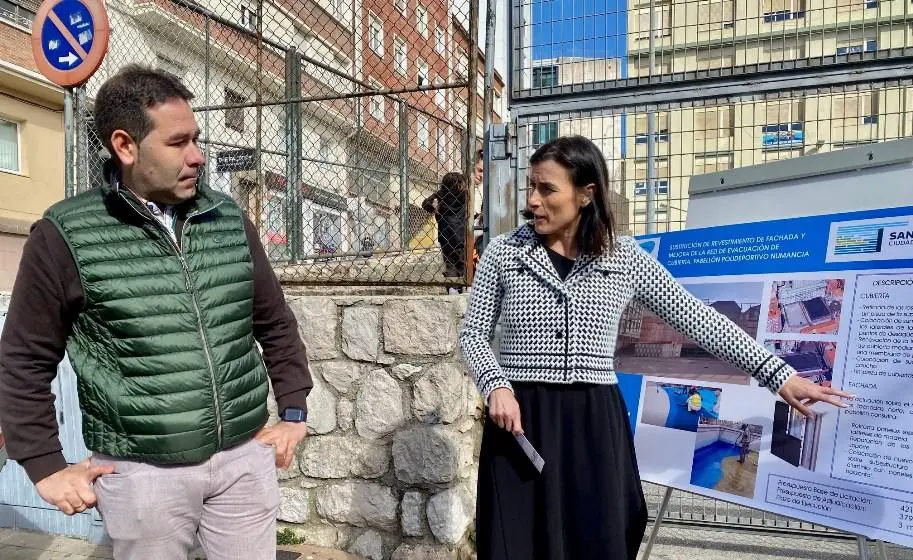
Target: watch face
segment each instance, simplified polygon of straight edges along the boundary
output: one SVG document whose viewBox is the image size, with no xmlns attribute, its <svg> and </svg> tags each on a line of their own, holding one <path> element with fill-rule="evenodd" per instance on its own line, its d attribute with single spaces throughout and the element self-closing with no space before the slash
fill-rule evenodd
<svg viewBox="0 0 913 560">
<path fill-rule="evenodd" d="M 284 410 L 281 416 L 283 420 L 293 422 L 299 422 L 304 421 L 304 411 L 299 408 L 289 408 Z"/>
</svg>

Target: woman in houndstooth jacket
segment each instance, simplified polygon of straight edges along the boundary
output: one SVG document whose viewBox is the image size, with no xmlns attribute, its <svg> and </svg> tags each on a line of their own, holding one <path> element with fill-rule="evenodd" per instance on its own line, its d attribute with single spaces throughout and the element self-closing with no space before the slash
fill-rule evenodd
<svg viewBox="0 0 913 560">
<path fill-rule="evenodd" d="M 647 516 L 627 413 L 617 386 L 613 360 L 619 322 L 626 305 L 634 298 L 710 352 L 746 372 L 806 415 L 812 402 L 821 401 L 842 407 L 848 394 L 806 381 L 732 322 L 692 296 L 630 237 L 615 237 L 613 216 L 607 201 L 608 171 L 601 151 L 585 137 L 562 137 L 540 147 L 530 159 L 526 225 L 492 240 L 478 266 L 460 336 L 462 352 L 488 408 L 480 455 L 476 538 L 479 560 L 618 560 L 635 558 L 646 527 Z M 512 435 L 524 433 L 546 461 L 541 475 L 533 467 Z M 498 358 L 489 345 L 499 319 L 502 331 Z"/>
</svg>

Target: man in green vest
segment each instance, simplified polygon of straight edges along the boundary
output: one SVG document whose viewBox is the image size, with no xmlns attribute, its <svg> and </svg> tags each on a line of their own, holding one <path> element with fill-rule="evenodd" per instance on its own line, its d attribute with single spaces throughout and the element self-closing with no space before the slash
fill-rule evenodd
<svg viewBox="0 0 913 560">
<path fill-rule="evenodd" d="M 287 468 L 306 433 L 306 399 L 312 384 L 298 326 L 269 263 L 255 227 L 229 197 L 197 184 L 204 159 L 198 145 L 199 130 L 189 103 L 194 97 L 175 76 L 156 70 L 130 65 L 102 85 L 95 100 L 95 124 L 112 158 L 106 168 L 106 184 L 53 205 L 33 227 L 25 246 L 0 345 L 0 418 L 10 458 L 21 464 L 44 500 L 71 516 L 97 505 L 119 560 L 185 558 L 197 538 L 210 559 L 275 559 L 275 522 L 279 499 L 276 468 Z M 83 434 L 91 458 L 69 465 L 61 451 L 51 383 L 66 351 L 77 375 Z M 266 428 L 269 381 L 273 388 L 282 421 Z"/>
</svg>

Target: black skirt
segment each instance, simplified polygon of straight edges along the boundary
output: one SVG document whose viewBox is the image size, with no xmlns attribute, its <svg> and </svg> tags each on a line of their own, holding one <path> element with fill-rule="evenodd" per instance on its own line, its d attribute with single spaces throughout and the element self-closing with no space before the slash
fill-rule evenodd
<svg viewBox="0 0 913 560">
<path fill-rule="evenodd" d="M 522 426 L 526 436 L 546 462 L 542 474 L 538 474 L 511 433 L 496 426 L 487 415 L 481 447 L 478 486 L 476 540 L 479 560 L 614 560 L 635 559 L 646 528 L 647 510 L 639 475 L 626 407 L 616 385 L 565 385 L 537 383 L 514 383 L 515 394 L 520 405 Z"/>
</svg>

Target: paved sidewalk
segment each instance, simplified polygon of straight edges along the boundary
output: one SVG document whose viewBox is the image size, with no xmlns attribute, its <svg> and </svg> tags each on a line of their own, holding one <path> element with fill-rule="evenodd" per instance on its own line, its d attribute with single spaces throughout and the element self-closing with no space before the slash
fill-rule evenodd
<svg viewBox="0 0 913 560">
<path fill-rule="evenodd" d="M 113 559 L 112 550 L 107 547 L 93 545 L 82 540 L 31 532 L 0 529 L 0 560 L 80 560 Z M 343 552 L 303 545 L 281 547 L 282 552 L 277 555 L 277 560 L 361 560 L 360 558 Z"/>
</svg>

